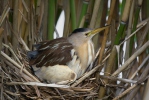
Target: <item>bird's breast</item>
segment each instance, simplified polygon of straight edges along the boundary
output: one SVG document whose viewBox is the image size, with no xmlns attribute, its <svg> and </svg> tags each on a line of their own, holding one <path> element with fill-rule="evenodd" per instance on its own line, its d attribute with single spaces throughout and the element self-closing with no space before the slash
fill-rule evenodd
<svg viewBox="0 0 149 100">
<path fill-rule="evenodd" d="M 90 64 L 93 60 L 94 56 L 94 47 L 92 41 L 88 41 L 88 42 L 83 44 L 78 47 L 74 47 L 75 51 L 73 51 L 77 53 L 72 53 L 72 57 L 74 57 L 71 59 L 74 59 L 70 62 L 69 62 L 68 66 L 77 73 L 77 77 L 80 77 L 86 70 Z"/>
<path fill-rule="evenodd" d="M 87 65 L 88 66 L 92 61 L 94 57 L 94 47 L 92 41 L 88 41 L 88 42 L 80 47 L 79 50 L 80 53 L 78 53 L 79 56 L 83 65 L 82 65 L 85 69 Z"/>
<path fill-rule="evenodd" d="M 64 84 L 71 82 L 75 81 L 77 76 L 76 73 L 67 66 L 63 65 L 55 65 L 53 66 L 42 66 L 40 69 L 40 70 L 35 71 L 35 74 L 39 79 L 44 80 L 42 79 L 46 80 L 51 83 Z"/>
</svg>

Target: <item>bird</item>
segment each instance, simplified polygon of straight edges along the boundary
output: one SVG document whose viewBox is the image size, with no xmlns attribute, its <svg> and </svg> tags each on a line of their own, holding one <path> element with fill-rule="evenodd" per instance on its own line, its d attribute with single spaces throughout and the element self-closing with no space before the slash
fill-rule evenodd
<svg viewBox="0 0 149 100">
<path fill-rule="evenodd" d="M 50 83 L 63 84 L 67 84 L 73 82 L 77 79 L 81 77 L 85 72 L 93 60 L 95 55 L 94 45 L 92 41 L 92 37 L 96 34 L 103 30 L 104 30 L 110 26 L 108 25 L 106 26 L 95 29 L 85 28 L 80 28 L 76 29 L 66 38 L 62 37 L 55 39 L 47 41 L 40 42 L 34 45 L 34 46 L 36 49 L 37 50 L 29 51 L 27 54 L 29 60 L 29 64 L 32 68 L 34 72 L 35 75 L 42 81 L 46 81 Z"/>
</svg>

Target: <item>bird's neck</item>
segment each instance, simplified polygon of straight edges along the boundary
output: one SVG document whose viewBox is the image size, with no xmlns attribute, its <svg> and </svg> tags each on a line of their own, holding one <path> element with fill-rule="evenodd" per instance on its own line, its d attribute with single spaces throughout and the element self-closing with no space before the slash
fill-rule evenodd
<svg viewBox="0 0 149 100">
<path fill-rule="evenodd" d="M 87 42 L 88 41 L 84 39 L 80 39 L 82 38 L 76 36 L 74 37 L 75 36 L 70 36 L 68 39 L 69 42 L 75 47 L 79 47 L 83 45 L 85 45 L 83 44 Z"/>
<path fill-rule="evenodd" d="M 88 42 L 78 46 L 73 47 L 76 49 L 77 55 L 78 55 L 81 62 L 81 64 L 82 74 L 83 74 L 89 65 L 93 60 L 95 54 L 94 51 L 94 47 L 92 41 L 88 41 Z"/>
</svg>

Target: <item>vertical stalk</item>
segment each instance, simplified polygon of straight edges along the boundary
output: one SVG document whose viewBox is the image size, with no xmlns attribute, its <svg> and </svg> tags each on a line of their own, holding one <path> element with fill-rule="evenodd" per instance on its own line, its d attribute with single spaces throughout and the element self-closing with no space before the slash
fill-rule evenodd
<svg viewBox="0 0 149 100">
<path fill-rule="evenodd" d="M 13 30 L 16 35 L 17 36 L 18 36 L 18 18 L 17 20 L 18 16 L 18 7 L 19 1 L 18 0 L 14 0 L 14 5 L 13 18 Z M 18 42 L 17 38 L 16 39 L 15 35 L 12 35 L 12 44 L 15 51 L 17 50 Z"/>
<path fill-rule="evenodd" d="M 107 13 L 108 11 L 108 0 L 102 0 L 101 3 L 101 5 L 103 1 L 102 15 L 101 13 L 101 16 L 100 27 L 105 26 Z M 101 46 L 104 35 L 104 31 L 100 32 L 100 34 L 98 36 L 98 46 L 96 47 Z M 96 21 L 96 26 L 94 27 L 97 27 L 98 23 L 97 25 L 98 21 Z M 99 21 L 99 17 L 97 15 L 98 19 Z M 99 11 L 100 11 L 100 10 L 99 9 Z M 98 27 L 99 27 L 99 26 L 98 25 Z"/>
<path fill-rule="evenodd" d="M 117 34 L 115 39 L 114 44 L 117 45 L 120 43 L 120 40 L 124 31 L 124 30 L 126 23 L 125 23 L 121 21 L 120 24 L 120 26 Z"/>
<path fill-rule="evenodd" d="M 102 60 L 105 49 L 105 47 L 108 35 L 109 31 L 109 28 L 105 30 L 103 39 L 100 52 L 99 57 L 98 63 L 100 64 Z M 109 15 L 107 23 L 109 26 L 111 23 L 113 14 L 116 2 L 116 0 L 112 0 L 111 4 L 110 9 Z M 104 97 L 106 91 L 105 88 L 101 87 L 99 90 L 98 94 L 99 98 L 100 99 Z M 97 78 L 97 82 L 99 78 L 99 75 L 98 74 L 100 73 L 98 73 L 96 74 Z M 102 69 L 97 69 L 100 70 Z"/>
<path fill-rule="evenodd" d="M 133 0 L 128 0 L 130 1 L 126 1 L 123 14 L 122 13 L 122 17 L 120 27 L 116 36 L 116 38 L 114 44 L 117 45 L 119 44 L 120 40 L 124 30 L 126 23 L 128 19 L 131 5 L 132 1 Z"/>
<path fill-rule="evenodd" d="M 147 6 L 147 17 L 149 17 L 149 6 L 148 6 Z M 149 40 L 149 31 L 147 35 L 147 40 Z M 148 4 L 146 5 L 149 5 L 149 0 L 146 0 L 147 3 Z M 149 55 L 149 48 L 147 48 L 147 52 Z"/>
<path fill-rule="evenodd" d="M 48 17 L 48 39 L 51 40 L 53 39 L 54 28 L 55 24 L 55 0 L 49 0 L 48 5 L 49 3 L 48 12 L 49 10 Z"/>
<path fill-rule="evenodd" d="M 82 19 L 83 17 L 83 15 L 84 17 L 87 11 L 88 3 L 90 1 L 86 0 L 83 0 L 83 6 L 82 7 L 80 16 L 79 20 L 78 24 L 79 22 L 78 27 L 79 27 Z"/>
<path fill-rule="evenodd" d="M 34 1 L 35 9 L 36 11 L 37 5 L 38 0 L 36 0 Z"/>
<path fill-rule="evenodd" d="M 77 27 L 76 20 L 76 13 L 75 4 L 75 0 L 70 0 L 70 10 L 71 18 L 72 26 L 72 30 L 76 29 L 77 28 L 76 25 Z"/>
<path fill-rule="evenodd" d="M 138 5 L 135 13 L 135 16 L 133 25 L 132 34 L 136 29 L 136 27 L 138 22 L 139 14 L 141 7 L 139 6 Z M 130 39 L 130 43 L 129 54 L 131 57 L 133 46 L 134 48 L 134 42 L 135 42 L 134 38 L 135 40 L 135 35 L 133 35 Z"/>
<path fill-rule="evenodd" d="M 122 21 L 120 25 L 120 27 L 116 36 L 114 44 L 116 45 L 119 44 L 120 40 L 124 30 L 126 21 L 128 20 L 128 18 L 130 7 L 132 0 L 128 0 L 125 5 L 124 11 L 122 17 Z M 107 68 L 107 70 L 109 66 L 110 67 L 114 65 L 113 61 L 116 61 L 116 58 L 118 57 L 115 57 L 116 55 L 115 45 L 112 50 L 111 54 L 108 60 Z M 110 24 L 112 20 L 113 12 L 114 12 L 115 4 L 116 0 L 115 1 L 113 0 L 111 4 L 110 10 L 109 17 L 107 24 Z M 106 90 L 104 87 L 100 87 L 99 94 L 99 99 L 103 98 L 105 96 Z M 99 57 L 99 63 L 101 62 L 105 47 L 105 45 L 103 42 L 102 45 Z M 110 30 L 106 29 L 104 34 L 105 34 L 103 41 L 105 42 L 104 38 L 105 39 L 107 40 L 107 35 L 109 31 Z M 112 70 L 108 70 L 105 72 L 110 74 L 110 71 Z M 105 80 L 105 84 L 108 83 L 108 80 Z"/>
<path fill-rule="evenodd" d="M 93 28 L 94 28 L 96 21 L 98 13 L 99 7 L 101 0 L 96 0 L 94 3 L 93 13 L 92 16 L 90 24 L 90 26 L 88 27 Z"/>
<path fill-rule="evenodd" d="M 100 27 L 105 26 L 107 11 L 107 5 L 106 4 L 107 0 L 101 0 L 99 7 L 98 14 L 97 12 L 97 17 L 94 28 L 96 28 Z M 104 31 L 100 32 L 100 34 L 96 34 L 98 35 L 94 36 L 92 40 L 93 40 L 95 50 L 97 50 L 100 46 L 102 42 L 103 34 Z"/>
<path fill-rule="evenodd" d="M 94 27 L 95 29 L 96 22 L 98 18 L 97 17 L 99 12 L 100 14 L 99 10 L 100 6 L 102 0 L 95 0 L 93 8 L 93 11 L 90 23 L 89 28 L 93 29 Z M 97 42 L 98 36 L 100 34 L 98 34 L 94 37 L 93 38 L 93 42 L 95 43 L 96 42 L 96 44 L 94 46 L 95 46 L 95 50 L 97 47 L 96 45 L 97 43 L 96 40 Z"/>
<path fill-rule="evenodd" d="M 70 34 L 69 33 L 70 25 L 69 27 L 70 21 L 70 3 L 69 2 L 71 1 L 67 0 L 64 0 L 63 3 L 64 7 L 65 17 L 64 29 L 63 36 L 66 37 Z"/>
<path fill-rule="evenodd" d="M 132 5 L 130 10 L 130 14 L 128 23 L 127 36 L 126 36 L 127 38 L 130 34 L 131 35 L 132 28 L 133 16 L 134 12 L 135 0 L 133 0 Z M 130 43 L 130 38 L 128 41 L 127 39 L 126 46 L 126 50 L 125 48 L 126 51 L 124 52 L 128 52 L 128 53 L 125 53 L 124 62 L 129 58 L 129 48 L 130 46 L 129 47 Z"/>
<path fill-rule="evenodd" d="M 43 40 L 47 40 L 48 38 L 48 33 L 47 35 L 48 31 L 48 0 L 44 0 L 43 3 L 44 1 L 44 10 L 43 23 L 43 38 L 42 36 Z"/>
<path fill-rule="evenodd" d="M 125 4 L 126 3 L 126 0 L 122 0 L 121 15 L 122 15 L 123 11 L 124 10 Z M 122 16 L 121 17 L 122 17 Z"/>
</svg>

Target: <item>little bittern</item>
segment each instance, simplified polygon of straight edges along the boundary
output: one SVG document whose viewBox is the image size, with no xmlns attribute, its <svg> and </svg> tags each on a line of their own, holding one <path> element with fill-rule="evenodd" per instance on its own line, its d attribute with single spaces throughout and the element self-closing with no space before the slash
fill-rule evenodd
<svg viewBox="0 0 149 100">
<path fill-rule="evenodd" d="M 67 38 L 59 38 L 49 41 L 40 42 L 39 44 L 35 45 L 36 49 L 35 51 L 29 51 L 28 53 L 29 63 L 32 67 L 37 77 L 42 80 L 46 80 L 52 83 L 59 83 L 63 84 L 74 81 L 82 75 L 86 70 L 90 64 L 93 60 L 94 56 L 94 46 L 92 42 L 92 37 L 97 33 L 105 29 L 110 26 L 105 26 L 105 27 L 94 29 L 96 30 L 92 30 L 88 28 L 80 28 L 73 31 L 71 35 Z"/>
</svg>

